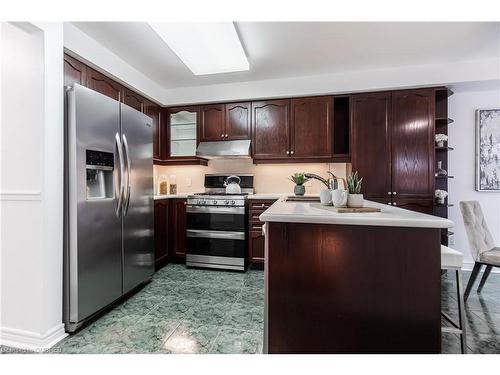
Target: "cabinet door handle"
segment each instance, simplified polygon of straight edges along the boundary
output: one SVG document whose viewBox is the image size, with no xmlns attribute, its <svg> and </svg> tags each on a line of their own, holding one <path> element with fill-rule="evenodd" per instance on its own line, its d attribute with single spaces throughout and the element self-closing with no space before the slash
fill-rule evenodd
<svg viewBox="0 0 500 375">
<path fill-rule="evenodd" d="M 388 194 L 389 195 L 393 194 L 389 191 Z"/>
<path fill-rule="evenodd" d="M 391 202 L 386 203 L 389 205 L 392 205 Z"/>
<path fill-rule="evenodd" d="M 393 196 L 394 195 L 398 194 L 396 192 L 392 192 Z"/>
<path fill-rule="evenodd" d="M 395 202 L 393 202 L 393 206 L 397 206 L 397 203 Z"/>
<path fill-rule="evenodd" d="M 224 138 L 224 134 L 221 134 L 221 137 Z"/>
<path fill-rule="evenodd" d="M 265 204 L 261 204 L 261 207 L 264 208 L 265 206 Z"/>
<path fill-rule="evenodd" d="M 228 134 L 225 134 L 225 137 L 228 138 Z"/>
<path fill-rule="evenodd" d="M 294 153 L 294 151 L 291 151 L 292 156 Z"/>
<path fill-rule="evenodd" d="M 286 154 L 289 155 L 291 153 L 288 151 L 286 151 Z"/>
</svg>

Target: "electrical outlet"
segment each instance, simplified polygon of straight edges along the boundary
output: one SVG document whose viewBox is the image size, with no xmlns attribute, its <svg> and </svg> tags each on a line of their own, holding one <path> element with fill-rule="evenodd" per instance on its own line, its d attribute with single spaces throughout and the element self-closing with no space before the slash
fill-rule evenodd
<svg viewBox="0 0 500 375">
<path fill-rule="evenodd" d="M 192 179 L 189 177 L 187 177 L 186 180 L 186 185 L 187 187 L 191 187 L 192 183 Z"/>
<path fill-rule="evenodd" d="M 448 237 L 448 244 L 451 245 L 455 245 L 455 238 L 454 234 L 450 235 Z"/>
</svg>

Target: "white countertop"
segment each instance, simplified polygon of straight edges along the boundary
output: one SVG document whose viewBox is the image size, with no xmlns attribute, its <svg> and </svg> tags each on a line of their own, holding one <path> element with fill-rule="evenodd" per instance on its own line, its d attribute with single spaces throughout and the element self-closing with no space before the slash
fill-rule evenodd
<svg viewBox="0 0 500 375">
<path fill-rule="evenodd" d="M 250 200 L 255 199 L 253 200 L 263 199 L 263 200 L 267 199 L 271 200 L 274 199 L 278 199 L 284 196 L 290 195 L 290 193 L 258 193 L 254 194 L 248 195 L 248 199 Z"/>
<path fill-rule="evenodd" d="M 365 200 L 364 205 L 368 207 L 376 207 L 381 209 L 381 212 L 371 213 L 340 213 L 310 206 L 312 204 L 308 202 L 285 202 L 286 197 L 282 197 L 263 213 L 259 217 L 261 221 L 266 222 L 314 223 L 323 224 L 331 224 L 354 225 L 377 226 L 411 227 L 432 228 L 451 228 L 455 224 L 450 220 L 441 218 L 400 208 Z"/>
<path fill-rule="evenodd" d="M 154 200 L 169 199 L 175 199 L 175 198 L 179 199 L 183 199 L 187 198 L 188 195 L 192 195 L 188 193 L 181 193 L 179 194 L 172 194 L 158 195 L 154 195 Z"/>
</svg>

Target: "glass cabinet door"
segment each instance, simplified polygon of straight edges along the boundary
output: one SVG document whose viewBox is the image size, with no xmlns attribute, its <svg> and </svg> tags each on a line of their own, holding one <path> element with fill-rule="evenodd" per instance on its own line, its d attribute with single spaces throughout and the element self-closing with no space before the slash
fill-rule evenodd
<svg viewBox="0 0 500 375">
<path fill-rule="evenodd" d="M 170 114 L 170 156 L 173 157 L 195 156 L 197 143 L 197 112 L 193 112 L 184 110 Z"/>
</svg>

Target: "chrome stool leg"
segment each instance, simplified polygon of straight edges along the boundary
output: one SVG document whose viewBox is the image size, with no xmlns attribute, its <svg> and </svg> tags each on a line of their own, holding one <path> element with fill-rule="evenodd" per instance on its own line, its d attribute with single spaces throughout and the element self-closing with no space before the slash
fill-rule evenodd
<svg viewBox="0 0 500 375">
<path fill-rule="evenodd" d="M 442 332 L 454 333 L 460 335 L 461 349 L 461 354 L 466 354 L 467 350 L 466 335 L 466 326 L 465 317 L 464 298 L 462 280 L 462 274 L 461 269 L 452 268 L 455 272 L 456 280 L 456 288 L 458 303 L 458 314 L 459 316 L 458 323 L 453 320 L 450 316 L 443 312 L 441 314 L 453 327 L 443 327 Z"/>
<path fill-rule="evenodd" d="M 466 321 L 464 303 L 464 298 L 462 280 L 462 272 L 459 268 L 455 272 L 456 276 L 457 290 L 458 305 L 459 321 L 459 327 L 461 331 L 460 337 L 461 343 L 461 348 L 462 354 L 465 354 L 467 350 L 466 337 Z"/>
</svg>

